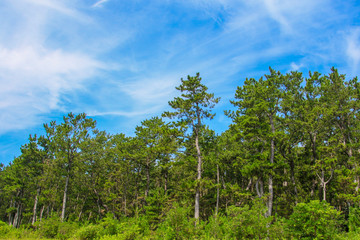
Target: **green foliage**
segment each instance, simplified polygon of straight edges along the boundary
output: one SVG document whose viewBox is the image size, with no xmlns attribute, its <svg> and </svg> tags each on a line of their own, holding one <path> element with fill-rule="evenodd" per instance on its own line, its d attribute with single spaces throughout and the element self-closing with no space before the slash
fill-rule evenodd
<svg viewBox="0 0 360 240">
<path fill-rule="evenodd" d="M 59 218 L 55 216 L 48 218 L 36 223 L 35 226 L 36 229 L 39 236 L 46 238 L 54 238 L 58 233 L 59 227 L 61 224 L 61 222 Z"/>
<path fill-rule="evenodd" d="M 82 240 L 89 240 L 98 239 L 99 237 L 99 233 L 102 229 L 100 225 L 88 224 L 90 225 L 86 225 L 79 228 L 74 235 L 77 239 Z"/>
<path fill-rule="evenodd" d="M 355 232 L 360 233 L 360 211 L 359 207 L 350 207 L 348 223 L 349 231 L 351 232 Z"/>
<path fill-rule="evenodd" d="M 172 209 L 166 214 L 165 220 L 161 223 L 156 231 L 156 236 L 160 239 L 189 239 L 194 236 L 194 226 L 195 220 L 190 217 L 190 207 L 184 207 L 178 205 L 178 204 L 174 204 Z"/>
<path fill-rule="evenodd" d="M 13 228 L 4 222 L 0 221 L 0 237 L 2 237 L 8 234 L 12 229 Z"/>
<path fill-rule="evenodd" d="M 339 227 L 341 222 L 341 212 L 338 211 L 328 203 L 324 201 L 315 200 L 308 203 L 300 203 L 296 206 L 295 206 L 293 214 L 290 217 L 287 223 L 287 228 L 290 235 L 298 239 L 331 239 L 339 231 Z"/>
<path fill-rule="evenodd" d="M 61 222 L 59 225 L 57 233 L 56 238 L 59 239 L 65 240 L 70 238 L 70 237 L 74 235 L 74 234 L 77 230 L 79 227 L 79 225 L 75 222 Z"/>
<path fill-rule="evenodd" d="M 273 232 L 271 228 L 275 226 L 271 225 L 272 217 L 265 217 L 267 209 L 261 200 L 254 200 L 253 206 L 246 205 L 243 207 L 238 207 L 232 206 L 228 208 L 226 221 L 224 227 L 226 230 L 226 237 L 230 238 L 241 239 L 263 239 L 269 237 L 270 233 L 278 236 L 275 237 L 283 236 L 283 231 L 279 225 L 275 225 L 276 232 Z"/>
</svg>

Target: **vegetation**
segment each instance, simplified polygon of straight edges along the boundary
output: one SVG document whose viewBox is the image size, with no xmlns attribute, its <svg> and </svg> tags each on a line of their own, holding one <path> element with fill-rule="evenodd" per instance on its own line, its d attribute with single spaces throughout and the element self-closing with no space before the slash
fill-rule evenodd
<svg viewBox="0 0 360 240">
<path fill-rule="evenodd" d="M 21 147 L 21 155 L 8 165 L 0 167 L 0 238 L 5 239 L 179 239 L 360 239 L 360 198 L 359 194 L 360 178 L 360 88 L 357 78 L 348 80 L 333 67 L 329 76 L 314 72 L 305 77 L 299 72 L 284 74 L 271 69 L 269 74 L 259 79 L 246 79 L 243 85 L 238 87 L 233 101 L 234 111 L 226 111 L 226 115 L 232 119 L 232 123 L 226 131 L 218 135 L 207 125 L 214 116 L 212 110 L 219 101 L 203 84 L 199 74 L 182 81 L 177 89 L 181 95 L 168 103 L 173 110 L 143 121 L 137 126 L 133 138 L 122 133 L 111 135 L 96 128 L 96 122 L 84 114 L 67 114 L 61 123 L 53 122 L 44 125 L 45 132 L 44 136 L 30 135 L 29 142 Z"/>
</svg>

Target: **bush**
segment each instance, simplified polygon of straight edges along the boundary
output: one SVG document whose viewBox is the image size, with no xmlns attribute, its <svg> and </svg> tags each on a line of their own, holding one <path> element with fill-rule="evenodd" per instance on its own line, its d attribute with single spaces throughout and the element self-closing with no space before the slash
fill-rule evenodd
<svg viewBox="0 0 360 240">
<path fill-rule="evenodd" d="M 99 232 L 102 230 L 101 227 L 102 226 L 90 224 L 88 225 L 83 226 L 76 231 L 75 236 L 77 239 L 82 240 L 90 240 L 99 238 Z"/>
<path fill-rule="evenodd" d="M 4 236 L 8 234 L 12 229 L 13 228 L 6 223 L 1 221 L 0 222 L 0 236 Z"/>
<path fill-rule="evenodd" d="M 46 219 L 44 219 L 40 222 L 36 222 L 35 225 L 37 232 L 41 237 L 48 238 L 55 238 L 58 234 L 59 227 L 61 224 L 62 223 L 58 217 L 54 216 Z"/>
<path fill-rule="evenodd" d="M 171 210 L 166 214 L 165 220 L 161 223 L 156 231 L 156 236 L 160 239 L 189 239 L 194 238 L 195 232 L 194 223 L 194 219 L 190 218 L 189 214 L 191 209 L 187 207 L 181 207 L 176 203 Z"/>
<path fill-rule="evenodd" d="M 360 232 L 360 209 L 357 207 L 351 207 L 349 213 L 349 218 L 348 223 L 350 233 L 351 232 Z"/>
<path fill-rule="evenodd" d="M 61 239 L 63 240 L 68 239 L 75 233 L 79 226 L 76 223 L 72 222 L 63 222 L 61 223 L 60 223 L 58 228 L 58 232 L 56 236 L 57 239 Z"/>
<path fill-rule="evenodd" d="M 269 228 L 272 218 L 270 217 L 264 217 L 267 210 L 266 206 L 259 200 L 255 200 L 254 205 L 250 208 L 247 204 L 243 207 L 230 206 L 227 212 L 227 216 L 225 226 L 227 234 L 226 238 L 245 239 L 252 239 L 256 238 L 263 239 L 267 237 Z"/>
<path fill-rule="evenodd" d="M 335 209 L 328 203 L 324 201 L 321 202 L 317 200 L 315 200 L 308 203 L 300 203 L 294 207 L 294 211 L 290 217 L 287 223 L 288 229 L 290 235 L 297 239 L 332 239 L 336 234 L 339 230 L 340 222 L 340 212 Z"/>
</svg>

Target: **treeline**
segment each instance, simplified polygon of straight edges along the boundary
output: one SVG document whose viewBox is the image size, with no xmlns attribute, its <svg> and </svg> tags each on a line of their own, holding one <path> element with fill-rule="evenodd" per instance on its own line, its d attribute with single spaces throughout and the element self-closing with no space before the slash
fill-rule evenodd
<svg viewBox="0 0 360 240">
<path fill-rule="evenodd" d="M 205 124 L 214 117 L 212 110 L 220 99 L 214 97 L 202 83 L 199 74 L 182 79 L 180 86 L 176 88 L 182 94 L 168 103 L 173 110 L 143 121 L 136 128 L 134 138 L 120 134 L 111 135 L 96 128 L 96 122 L 84 114 L 75 115 L 71 113 L 64 117 L 62 123 L 52 122 L 44 124 L 45 132 L 44 136 L 30 135 L 28 143 L 21 147 L 21 155 L 0 170 L 0 219 L 13 227 L 36 226 L 57 217 L 63 222 L 92 223 L 117 219 L 126 222 L 141 218 L 152 232 L 160 231 L 167 223 L 167 231 L 175 231 L 171 238 L 180 239 L 183 225 L 176 225 L 176 220 L 189 223 L 195 229 L 204 229 L 208 232 L 224 227 L 223 234 L 234 234 L 233 238 L 249 238 L 268 237 L 274 232 L 283 237 L 287 234 L 296 238 L 315 237 L 327 239 L 335 232 L 355 231 L 360 224 L 358 213 L 360 177 L 360 88 L 357 78 L 348 80 L 333 67 L 330 74 L 325 75 L 315 72 L 306 77 L 299 72 L 284 74 L 271 69 L 269 74 L 259 79 L 246 79 L 242 86 L 238 86 L 233 102 L 235 111 L 225 111 L 226 115 L 232 119 L 232 123 L 226 131 L 219 135 Z M 309 225 L 299 223 L 307 217 L 318 223 L 306 213 L 314 214 L 318 210 L 324 229 L 302 230 Z M 212 238 L 225 239 L 224 235 L 216 235 Z M 249 226 L 255 230 L 247 230 L 243 230 Z M 215 224 L 216 219 L 224 219 Z M 211 229 L 212 224 L 218 226 Z"/>
</svg>

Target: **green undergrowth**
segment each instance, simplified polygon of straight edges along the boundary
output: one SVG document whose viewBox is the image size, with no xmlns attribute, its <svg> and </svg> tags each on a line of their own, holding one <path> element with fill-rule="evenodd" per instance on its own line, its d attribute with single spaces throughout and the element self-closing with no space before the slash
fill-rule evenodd
<svg viewBox="0 0 360 240">
<path fill-rule="evenodd" d="M 33 226 L 26 226 L 16 229 L 3 222 L 0 222 L 0 239 L 42 239 L 107 240 L 165 239 L 202 239 L 206 240 L 225 239 L 356 239 L 360 240 L 359 213 L 359 208 L 352 209 L 346 221 L 342 214 L 327 203 L 318 201 L 312 201 L 308 203 L 300 203 L 295 207 L 291 216 L 287 219 L 275 216 L 265 218 L 266 208 L 261 201 L 255 201 L 252 206 L 246 205 L 242 207 L 230 206 L 226 212 L 215 214 L 206 221 L 195 222 L 190 208 L 174 204 L 155 225 L 152 218 L 141 215 L 137 217 L 126 217 L 118 219 L 114 219 L 111 213 L 95 223 L 65 222 L 61 222 L 59 218 L 55 217 L 44 219 Z"/>
</svg>

